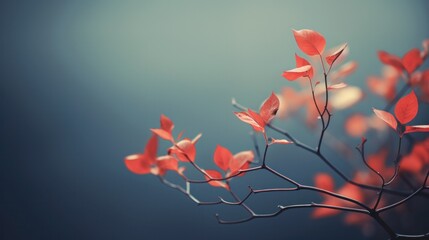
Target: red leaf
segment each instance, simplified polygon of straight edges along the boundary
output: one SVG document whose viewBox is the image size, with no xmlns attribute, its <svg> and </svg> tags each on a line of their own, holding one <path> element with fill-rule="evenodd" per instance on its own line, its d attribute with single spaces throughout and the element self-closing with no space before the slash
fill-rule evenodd
<svg viewBox="0 0 429 240">
<path fill-rule="evenodd" d="M 309 73 L 312 69 L 311 65 L 306 65 L 301 67 L 292 69 L 287 71 L 283 72 L 283 77 L 290 81 L 295 80 L 300 77 L 309 76 Z"/>
<path fill-rule="evenodd" d="M 192 163 L 195 159 L 196 154 L 196 150 L 194 145 L 191 140 L 187 139 L 182 139 L 184 140 L 179 141 L 176 145 L 170 148 L 168 152 L 169 155 L 175 154 L 177 158 L 181 161 L 186 161 L 184 162 L 192 161 Z"/>
<path fill-rule="evenodd" d="M 204 170 L 210 177 L 210 178 L 206 176 L 205 177 L 206 180 L 215 179 L 221 179 L 222 177 L 221 173 L 215 170 Z M 215 187 L 221 187 L 227 189 L 229 192 L 229 188 L 228 186 L 225 182 L 219 181 L 210 181 L 207 183 Z"/>
<path fill-rule="evenodd" d="M 345 45 L 340 46 L 334 53 L 326 57 L 326 60 L 329 65 L 332 65 L 338 58 L 342 53 L 347 46 L 347 44 L 343 44 Z"/>
<path fill-rule="evenodd" d="M 429 39 L 426 39 L 422 42 L 423 50 L 421 53 L 421 57 L 422 59 L 426 59 L 427 56 L 429 52 Z"/>
<path fill-rule="evenodd" d="M 179 175 L 183 176 L 184 177 L 185 177 L 184 172 L 186 169 L 186 167 L 182 166 L 183 167 L 179 167 L 177 171 Z"/>
<path fill-rule="evenodd" d="M 213 156 L 215 164 L 221 169 L 225 171 L 227 171 L 229 167 L 230 161 L 232 160 L 233 156 L 231 152 L 226 148 L 219 145 L 218 144 L 215 150 L 214 155 L 215 156 Z"/>
<path fill-rule="evenodd" d="M 248 162 L 249 163 L 252 162 L 254 158 L 254 155 L 252 151 L 243 151 L 234 155 L 229 165 L 230 171 L 230 175 L 237 173 L 240 170 L 244 169 L 244 168 Z"/>
<path fill-rule="evenodd" d="M 270 145 L 271 144 L 293 144 L 293 142 L 291 141 L 289 141 L 285 139 L 276 139 L 272 138 L 271 141 Z"/>
<path fill-rule="evenodd" d="M 174 124 L 169 118 L 162 114 L 160 118 L 160 123 L 161 129 L 165 130 L 165 131 L 170 133 L 170 135 L 174 127 Z"/>
<path fill-rule="evenodd" d="M 144 154 L 152 161 L 150 162 L 155 162 L 156 158 L 157 158 L 158 140 L 157 136 L 158 135 L 152 134 L 151 138 L 148 141 L 145 147 Z"/>
<path fill-rule="evenodd" d="M 336 84 L 333 85 L 329 86 L 328 85 L 328 90 L 332 90 L 339 89 L 347 87 L 347 84 L 345 83 L 340 83 Z"/>
<path fill-rule="evenodd" d="M 307 60 L 301 57 L 296 54 L 295 53 L 296 66 L 297 68 L 302 67 L 307 65 L 311 65 Z M 314 72 L 312 67 L 311 67 L 309 71 L 308 69 L 308 74 L 309 78 L 313 78 Z"/>
<path fill-rule="evenodd" d="M 313 212 L 312 213 L 312 217 L 316 219 L 332 216 L 336 215 L 340 213 L 340 211 L 338 210 L 327 208 L 315 208 Z"/>
<path fill-rule="evenodd" d="M 396 131 L 397 129 L 397 122 L 394 116 L 390 113 L 382 110 L 378 110 L 374 108 L 373 109 L 373 110 L 377 117 L 379 118 L 388 124 L 390 127 Z"/>
<path fill-rule="evenodd" d="M 202 133 L 200 133 L 195 137 L 193 138 L 191 142 L 195 145 L 202 136 Z"/>
<path fill-rule="evenodd" d="M 360 137 L 364 135 L 368 129 L 368 125 L 366 117 L 363 115 L 358 113 L 353 115 L 348 118 L 347 119 L 345 123 L 345 129 L 347 133 L 351 136 L 356 137 Z"/>
<path fill-rule="evenodd" d="M 388 53 L 384 51 L 379 51 L 378 54 L 378 56 L 381 62 L 387 65 L 393 66 L 394 67 L 398 70 L 402 71 L 404 68 L 403 63 L 402 65 L 402 60 L 398 57 L 394 55 Z"/>
<path fill-rule="evenodd" d="M 177 141 L 179 141 L 182 137 L 184 133 L 184 131 L 181 131 L 178 135 L 177 137 Z"/>
<path fill-rule="evenodd" d="M 372 76 L 368 77 L 367 82 L 368 87 L 372 92 L 385 98 L 386 100 L 391 101 L 395 98 L 396 92 L 396 85 L 397 79 L 395 78 L 380 78 Z"/>
<path fill-rule="evenodd" d="M 421 57 L 419 49 L 415 48 L 405 54 L 402 59 L 402 63 L 407 72 L 410 74 L 423 63 L 422 57 Z"/>
<path fill-rule="evenodd" d="M 167 170 L 178 171 L 178 160 L 175 158 L 171 156 L 165 155 L 167 156 L 161 156 L 157 159 L 156 163 L 159 169 L 159 173 L 158 174 L 162 176 L 163 175 L 164 175 Z"/>
<path fill-rule="evenodd" d="M 318 173 L 315 177 L 315 186 L 318 188 L 324 189 L 329 191 L 334 192 L 334 188 L 335 186 L 333 178 L 328 174 L 324 173 Z"/>
<path fill-rule="evenodd" d="M 254 120 L 260 127 L 265 128 L 265 122 L 263 118 L 256 112 L 251 109 L 248 109 L 249 116 L 253 119 L 254 119 Z"/>
<path fill-rule="evenodd" d="M 242 121 L 246 123 L 247 123 L 252 126 L 255 131 L 265 132 L 264 131 L 264 126 L 258 125 L 260 124 L 256 122 L 249 113 L 245 112 L 234 112 L 235 115 Z"/>
<path fill-rule="evenodd" d="M 132 172 L 136 174 L 146 174 L 150 173 L 151 169 L 151 165 L 150 161 L 145 154 L 133 154 L 135 155 L 130 155 L 126 157 L 125 157 L 124 161 L 127 168 Z"/>
<path fill-rule="evenodd" d="M 336 80 L 344 78 L 348 76 L 354 72 L 357 69 L 358 65 L 355 61 L 351 61 L 341 65 L 341 66 L 338 70 L 332 73 L 332 80 Z"/>
<path fill-rule="evenodd" d="M 429 132 L 429 125 L 415 125 L 413 126 L 406 126 L 405 132 L 404 132 L 405 134 L 409 133 L 418 132 Z"/>
<path fill-rule="evenodd" d="M 345 217 L 344 222 L 350 225 L 361 225 L 362 227 L 367 226 L 364 224 L 368 224 L 370 222 L 370 218 L 367 216 L 363 214 L 357 213 L 348 213 Z M 367 228 L 363 228 L 364 234 L 369 231 L 365 231 L 366 229 Z M 380 204 L 379 205 L 380 207 Z"/>
<path fill-rule="evenodd" d="M 400 99 L 397 103 L 394 110 L 396 118 L 403 124 L 405 124 L 413 120 L 417 114 L 418 110 L 418 101 L 414 91 L 411 91 L 410 93 Z"/>
<path fill-rule="evenodd" d="M 273 92 L 268 99 L 265 100 L 260 108 L 260 115 L 265 123 L 269 123 L 275 116 L 279 108 L 279 100 L 275 94 Z"/>
<path fill-rule="evenodd" d="M 150 129 L 153 133 L 166 140 L 171 141 L 173 140 L 173 138 L 172 134 L 162 129 Z"/>
<path fill-rule="evenodd" d="M 367 156 L 367 162 L 369 166 L 370 166 L 378 172 L 379 172 L 383 175 L 386 176 L 386 172 L 387 166 L 386 168 L 385 162 L 388 156 L 389 152 L 384 147 L 377 152 L 373 154 Z"/>
<path fill-rule="evenodd" d="M 293 33 L 298 46 L 304 53 L 310 56 L 319 55 L 323 53 L 326 43 L 325 38 L 319 33 L 315 31 L 306 29 L 301 29 L 303 30 L 293 30 Z"/>
<path fill-rule="evenodd" d="M 400 164 L 400 166 L 401 170 L 410 172 L 415 173 L 419 173 L 423 167 L 423 163 L 415 154 L 412 154 L 405 156 L 401 159 Z"/>
<path fill-rule="evenodd" d="M 343 187 L 338 190 L 337 193 L 345 196 L 357 200 L 355 201 L 363 202 L 364 198 L 364 196 L 360 188 L 350 183 L 346 183 Z M 345 204 L 351 204 L 349 202 Z"/>
<path fill-rule="evenodd" d="M 329 101 L 331 106 L 335 109 L 339 110 L 348 108 L 359 102 L 359 101 L 363 99 L 364 95 L 362 91 L 359 87 L 349 86 L 347 86 L 347 87 L 335 90 L 335 94 L 330 95 Z"/>
</svg>

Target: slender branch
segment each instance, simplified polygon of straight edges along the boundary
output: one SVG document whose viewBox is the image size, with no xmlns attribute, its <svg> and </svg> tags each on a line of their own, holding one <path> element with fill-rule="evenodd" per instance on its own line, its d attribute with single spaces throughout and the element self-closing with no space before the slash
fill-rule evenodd
<svg viewBox="0 0 429 240">
<path fill-rule="evenodd" d="M 175 189 L 179 191 L 191 199 L 191 200 L 199 205 L 214 205 L 221 204 L 222 202 L 221 200 L 212 202 L 207 202 L 201 201 L 191 194 L 190 190 L 190 186 L 189 182 L 186 182 L 186 188 L 185 190 L 182 186 L 172 183 L 164 178 L 165 177 L 158 176 L 159 180 L 164 184 L 169 187 Z"/>
<path fill-rule="evenodd" d="M 374 218 L 380 226 L 382 226 L 384 230 L 388 233 L 391 239 L 397 239 L 397 235 L 389 225 L 380 217 L 379 213 L 378 213 L 374 211 L 370 213 L 370 216 Z"/>
<path fill-rule="evenodd" d="M 193 183 L 207 183 L 213 181 L 222 181 L 230 179 L 242 174 L 243 173 L 251 172 L 253 171 L 257 171 L 263 169 L 261 166 L 257 166 L 255 167 L 254 167 L 246 169 L 238 170 L 237 173 L 221 178 L 210 178 L 206 180 L 197 180 L 187 179 L 188 182 Z M 195 163 L 194 165 L 196 165 Z"/>
<path fill-rule="evenodd" d="M 411 194 L 409 195 L 405 198 L 397 202 L 379 209 L 378 208 L 377 212 L 383 212 L 387 210 L 391 209 L 404 203 L 411 199 L 419 193 L 427 188 L 426 186 L 429 175 L 429 171 L 428 171 L 422 184 L 418 189 Z"/>
<path fill-rule="evenodd" d="M 220 199 L 220 201 L 225 204 L 228 205 L 240 205 L 244 203 L 254 192 L 252 188 L 249 186 L 248 185 L 249 191 L 249 192 L 242 200 L 234 202 L 224 200 L 221 196 Z"/>
<path fill-rule="evenodd" d="M 312 94 L 312 98 L 315 106 L 318 112 L 320 119 L 321 117 L 323 127 L 325 126 L 324 121 L 321 110 L 320 109 L 317 103 L 315 96 L 314 88 L 313 87 L 312 80 L 308 75 L 307 79 L 308 78 L 311 89 Z"/>
<path fill-rule="evenodd" d="M 217 213 L 216 217 L 219 223 L 224 224 L 235 224 L 247 222 L 257 218 L 268 218 L 275 217 L 286 211 L 291 209 L 306 208 L 325 208 L 351 212 L 367 214 L 367 211 L 359 209 L 344 207 L 337 206 L 324 204 L 313 203 L 309 203 L 307 204 L 299 204 L 283 206 L 279 205 L 279 210 L 275 212 L 266 214 L 251 214 L 250 217 L 239 220 L 232 221 L 228 221 L 220 219 L 219 215 Z"/>
<path fill-rule="evenodd" d="M 266 144 L 264 150 L 263 156 L 262 163 L 261 167 L 264 168 L 266 165 L 266 157 L 269 146 L 270 145 Z"/>
<path fill-rule="evenodd" d="M 362 142 L 361 147 L 362 148 L 356 147 L 356 148 L 360 154 L 363 162 L 369 169 L 377 175 L 378 175 L 381 180 L 383 184 L 381 185 L 384 185 L 385 181 L 384 177 L 382 176 L 380 172 L 379 172 L 369 165 L 366 159 L 365 154 L 365 147 L 366 139 Z"/>
<path fill-rule="evenodd" d="M 240 202 L 242 203 L 238 205 L 240 205 L 248 212 L 250 213 L 248 214 L 255 215 L 254 211 L 244 203 L 244 200 L 240 200 L 240 198 L 231 190 L 229 191 L 233 197 L 236 201 Z M 230 189 L 231 189 L 231 187 L 228 181 L 227 180 L 227 184 Z"/>
<path fill-rule="evenodd" d="M 385 185 L 388 185 L 392 183 L 395 179 L 399 171 L 399 166 L 400 154 L 402 143 L 402 137 L 400 137 L 399 140 L 397 152 L 396 158 L 394 162 L 395 170 L 394 174 L 393 175 L 390 179 L 391 180 L 387 181 Z"/>
<path fill-rule="evenodd" d="M 379 172 L 369 165 L 367 161 L 366 162 L 365 151 L 365 144 L 367 140 L 365 139 L 364 139 L 361 145 L 361 148 L 357 147 L 355 148 L 360 152 L 361 158 L 362 160 L 367 167 L 373 172 L 377 175 L 378 175 L 382 182 L 380 191 L 378 194 L 378 195 L 377 199 L 372 209 L 375 210 L 377 207 L 381 199 L 382 193 L 384 189 L 385 183 L 385 179 Z"/>
<path fill-rule="evenodd" d="M 305 150 L 306 151 L 312 153 L 318 157 L 330 168 L 345 181 L 358 187 L 374 191 L 380 191 L 380 187 L 363 184 L 354 181 L 350 179 L 337 168 L 322 154 L 316 150 L 305 144 L 300 141 L 287 132 L 278 127 L 271 124 L 267 124 L 266 126 L 276 132 L 285 136 L 290 140 L 294 142 L 294 145 Z M 411 193 L 390 189 L 385 188 L 384 191 L 387 193 L 402 196 L 407 196 Z M 234 100 L 233 106 L 240 110 L 245 110 L 246 108 L 235 101 Z"/>
<path fill-rule="evenodd" d="M 254 161 L 254 163 L 257 163 L 262 162 L 261 157 L 259 146 L 259 145 L 256 138 L 254 131 L 250 132 L 250 133 L 252 140 L 255 151 L 258 158 L 258 162 Z"/>
</svg>

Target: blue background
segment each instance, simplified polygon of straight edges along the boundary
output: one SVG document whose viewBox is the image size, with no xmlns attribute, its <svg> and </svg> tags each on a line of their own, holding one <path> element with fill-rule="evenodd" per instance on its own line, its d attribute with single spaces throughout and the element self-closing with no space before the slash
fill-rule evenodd
<svg viewBox="0 0 429 240">
<path fill-rule="evenodd" d="M 1 41 L 0 50 L 1 163 L 0 236 L 5 239 L 287 239 L 362 239 L 360 229 L 343 225 L 340 217 L 318 220 L 309 220 L 310 210 L 293 210 L 273 219 L 262 219 L 239 225 L 218 225 L 214 217 L 216 211 L 227 218 L 244 217 L 246 213 L 236 208 L 219 206 L 211 207 L 197 206 L 178 192 L 169 189 L 152 176 L 141 176 L 130 173 L 123 164 L 123 156 L 141 151 L 150 134 L 149 129 L 157 126 L 161 112 L 173 119 L 177 129 L 186 129 L 186 135 L 192 137 L 202 131 L 204 135 L 198 145 L 198 162 L 205 167 L 213 167 L 212 154 L 216 144 L 222 144 L 235 152 L 253 148 L 247 132 L 251 129 L 234 117 L 230 103 L 232 96 L 247 106 L 256 108 L 273 90 L 279 92 L 282 86 L 294 86 L 281 77 L 282 71 L 294 67 L 294 53 L 298 51 L 290 29 L 310 28 L 320 32 L 326 37 L 328 48 L 347 42 L 351 50 L 350 58 L 359 62 L 359 69 L 348 81 L 352 84 L 365 87 L 366 76 L 379 74 L 381 65 L 377 60 L 376 51 L 382 49 L 401 55 L 411 48 L 421 46 L 421 41 L 429 36 L 427 28 L 429 5 L 427 1 L 365 1 L 87 1 L 1 1 L 0 6 Z M 291 146 L 273 148 L 268 157 L 274 166 L 304 183 L 311 183 L 313 172 L 328 171 L 317 159 Z M 278 204 L 322 200 L 317 194 L 304 193 L 262 195 L 250 201 L 259 211 L 273 211 Z M 244 190 L 249 181 L 255 187 L 282 186 L 277 179 L 264 174 L 249 174 L 239 188 Z M 315 140 L 298 119 L 278 123 L 314 146 Z M 196 195 L 205 200 L 226 194 L 221 190 L 198 185 Z M 370 104 L 358 105 L 356 109 L 370 115 L 371 107 L 384 106 L 383 100 L 369 97 Z M 350 166 L 338 158 L 335 163 L 350 175 Z M 337 129 L 346 113 L 338 115 Z"/>
</svg>

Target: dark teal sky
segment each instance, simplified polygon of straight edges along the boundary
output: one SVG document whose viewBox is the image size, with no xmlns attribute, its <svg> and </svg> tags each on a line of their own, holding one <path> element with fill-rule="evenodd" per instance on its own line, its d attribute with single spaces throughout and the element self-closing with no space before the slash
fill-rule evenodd
<svg viewBox="0 0 429 240">
<path fill-rule="evenodd" d="M 218 225 L 213 216 L 216 211 L 233 217 L 231 208 L 198 207 L 178 193 L 163 186 L 154 177 L 133 175 L 124 168 L 124 156 L 141 150 L 149 135 L 149 128 L 157 127 L 160 113 L 166 114 L 191 137 L 200 132 L 204 134 L 198 146 L 198 162 L 205 166 L 211 166 L 212 154 L 216 144 L 221 144 L 236 152 L 253 147 L 247 133 L 251 129 L 236 119 L 230 104 L 232 97 L 254 109 L 273 91 L 279 92 L 282 86 L 294 86 L 281 77 L 282 71 L 294 67 L 294 53 L 298 51 L 291 30 L 305 28 L 317 30 L 325 36 L 328 48 L 347 41 L 351 52 L 349 58 L 359 63 L 359 70 L 347 80 L 351 85 L 365 86 L 366 76 L 379 74 L 381 66 L 375 52 L 381 49 L 400 55 L 414 47 L 420 47 L 422 40 L 429 37 L 427 28 L 429 4 L 424 1 L 161 1 L 4 1 L 0 2 L 1 124 L 1 197 L 0 202 L 1 236 L 5 239 L 294 239 L 362 239 L 359 229 L 343 226 L 339 217 L 316 222 L 308 219 L 309 211 L 293 211 L 278 218 L 231 226 Z M 288 161 L 281 169 L 290 169 L 290 174 L 308 182 L 315 171 L 328 171 L 325 166 L 292 147 L 274 148 L 270 155 L 273 161 Z M 301 201 L 315 195 L 299 193 L 295 195 L 270 195 L 253 202 L 258 208 L 268 210 L 280 203 Z M 314 139 L 298 120 L 278 123 L 312 144 Z M 385 105 L 381 99 L 368 96 L 369 101 L 356 107 L 368 115 L 372 108 Z M 282 184 L 264 175 L 256 175 L 247 179 L 256 185 Z M 211 188 L 201 188 L 200 197 L 209 196 Z M 339 120 L 352 111 L 337 115 Z M 345 163 L 338 160 L 338 166 L 347 167 Z M 341 128 L 340 120 L 334 127 Z"/>
</svg>

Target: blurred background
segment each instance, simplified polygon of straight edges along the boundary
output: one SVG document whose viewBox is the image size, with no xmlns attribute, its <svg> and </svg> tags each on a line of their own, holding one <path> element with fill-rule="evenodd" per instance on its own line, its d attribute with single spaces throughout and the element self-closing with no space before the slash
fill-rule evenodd
<svg viewBox="0 0 429 240">
<path fill-rule="evenodd" d="M 429 2 L 423 1 L 266 1 L 1 1 L 0 6 L 0 104 L 1 110 L 0 239 L 293 239 L 361 239 L 365 237 L 360 229 L 342 224 L 341 216 L 318 220 L 310 219 L 311 210 L 294 210 L 272 219 L 260 219 L 240 225 L 219 225 L 214 216 L 215 212 L 228 219 L 247 217 L 243 209 L 220 206 L 198 206 L 181 194 L 162 185 L 156 177 L 135 175 L 126 169 L 123 162 L 124 156 L 141 151 L 150 135 L 149 128 L 158 127 L 160 114 L 166 114 L 175 122 L 177 131 L 185 130 L 185 136 L 192 137 L 202 131 L 203 136 L 197 146 L 197 162 L 207 168 L 213 168 L 212 155 L 217 143 L 237 152 L 253 148 L 248 126 L 232 115 L 231 97 L 235 97 L 243 105 L 255 108 L 273 91 L 280 92 L 282 87 L 295 85 L 281 78 L 282 71 L 295 67 L 294 53 L 299 52 L 290 29 L 314 28 L 325 36 L 328 48 L 347 42 L 350 49 L 350 58 L 359 62 L 359 68 L 348 80 L 349 84 L 360 86 L 366 91 L 366 76 L 380 74 L 381 65 L 375 51 L 382 49 L 401 56 L 412 47 L 421 47 L 421 41 L 429 36 Z M 311 184 L 314 172 L 330 171 L 314 157 L 291 146 L 275 147 L 267 155 L 274 167 L 305 183 Z M 270 194 L 250 200 L 256 210 L 271 212 L 279 204 L 322 200 L 318 194 L 304 193 Z M 256 187 L 283 186 L 277 179 L 264 174 L 248 174 L 237 187 L 239 193 L 244 194 L 249 183 Z M 301 121 L 291 119 L 277 124 L 313 146 L 316 140 Z M 210 200 L 227 192 L 205 186 L 196 186 L 195 194 L 203 200 Z M 380 98 L 368 96 L 366 102 L 355 107 L 369 115 L 373 106 L 381 108 L 386 103 Z M 342 118 L 347 115 L 346 111 L 335 116 L 332 128 L 342 130 Z M 350 175 L 349 165 L 340 159 L 333 159 L 335 164 Z M 354 146 L 360 140 L 343 137 Z"/>
</svg>

